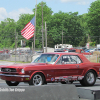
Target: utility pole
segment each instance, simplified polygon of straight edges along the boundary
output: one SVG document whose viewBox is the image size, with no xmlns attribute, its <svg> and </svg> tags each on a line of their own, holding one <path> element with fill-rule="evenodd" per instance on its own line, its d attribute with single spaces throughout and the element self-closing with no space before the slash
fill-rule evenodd
<svg viewBox="0 0 100 100">
<path fill-rule="evenodd" d="M 34 54 L 33 47 L 33 41 L 32 44 L 32 51 Z"/>
<path fill-rule="evenodd" d="M 44 41 L 43 28 L 43 1 L 41 2 L 42 14 L 42 44 L 43 54 L 44 52 Z"/>
<path fill-rule="evenodd" d="M 46 45 L 46 53 L 47 51 L 47 32 L 46 21 L 45 24 L 45 35 L 46 43 L 45 41 Z"/>
<path fill-rule="evenodd" d="M 16 54 L 17 42 L 16 37 L 17 39 L 16 34 L 16 28 L 15 31 L 15 64 L 16 62 Z"/>
<path fill-rule="evenodd" d="M 63 29 L 62 31 L 62 46 L 63 44 Z"/>
<path fill-rule="evenodd" d="M 35 27 L 34 38 L 34 52 L 32 53 L 35 53 L 35 40 L 36 28 L 36 16 L 37 4 L 37 0 L 36 0 L 36 4 L 35 13 Z"/>
</svg>

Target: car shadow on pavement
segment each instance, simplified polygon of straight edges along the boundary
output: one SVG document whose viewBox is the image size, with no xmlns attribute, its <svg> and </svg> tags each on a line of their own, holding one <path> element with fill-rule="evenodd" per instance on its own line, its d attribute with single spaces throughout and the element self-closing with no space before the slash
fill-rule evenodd
<svg viewBox="0 0 100 100">
<path fill-rule="evenodd" d="M 95 87 L 100 86 L 100 84 L 96 84 L 93 86 L 83 86 L 80 84 L 73 84 L 77 87 Z"/>
</svg>

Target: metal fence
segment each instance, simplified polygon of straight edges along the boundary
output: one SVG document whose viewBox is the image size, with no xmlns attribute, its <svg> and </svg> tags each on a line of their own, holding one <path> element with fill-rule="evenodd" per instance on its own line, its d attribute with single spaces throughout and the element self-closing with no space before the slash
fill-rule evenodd
<svg viewBox="0 0 100 100">
<path fill-rule="evenodd" d="M 42 53 L 38 54 L 29 54 L 25 53 L 21 54 L 18 54 L 14 55 L 16 54 L 6 53 L 0 53 L 0 60 L 12 61 L 17 62 L 31 62 L 35 59 L 37 59 L 35 58 L 41 54 Z M 92 56 L 93 55 L 86 55 L 86 59 L 87 57 L 90 61 Z M 96 63 L 97 62 L 99 61 L 97 61 L 98 59 L 97 55 L 96 55 L 92 58 L 95 58 Z M 78 47 L 76 48 L 81 48 L 79 47 Z M 8 50 L 10 50 L 9 48 Z M 94 48 L 94 47 L 93 46 L 93 48 Z M 99 58 L 100 58 L 100 57 L 99 56 Z M 95 59 L 93 59 L 93 60 L 94 60 Z"/>
<path fill-rule="evenodd" d="M 23 53 L 21 49 L 17 50 L 16 50 L 16 54 L 14 50 L 16 49 L 6 48 L 3 48 L 5 49 L 0 49 L 1 53 L 0 51 L 0 60 L 12 61 L 17 62 L 29 62 L 33 61 L 34 56 L 39 55 L 37 54 L 33 54 L 33 51 L 30 49 L 31 52 L 26 52 L 27 50 L 25 52 L 25 49 Z M 8 50 L 10 52 L 4 52 L 4 50 Z M 36 51 L 42 50 L 40 49 L 36 49 Z M 11 52 L 12 51 L 14 52 Z"/>
<path fill-rule="evenodd" d="M 0 60 L 13 61 L 17 62 L 15 61 L 19 62 L 17 61 L 21 62 L 19 61 L 24 62 L 31 62 L 32 60 L 33 55 L 18 55 L 6 54 L 4 55 L 0 54 Z"/>
</svg>

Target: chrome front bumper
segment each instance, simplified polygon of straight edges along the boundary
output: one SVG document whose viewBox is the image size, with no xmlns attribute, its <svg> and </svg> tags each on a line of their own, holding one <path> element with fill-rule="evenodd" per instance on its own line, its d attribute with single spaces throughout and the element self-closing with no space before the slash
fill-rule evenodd
<svg viewBox="0 0 100 100">
<path fill-rule="evenodd" d="M 28 78 L 31 76 L 27 75 L 16 75 L 4 74 L 0 74 L 0 76 L 4 76 L 13 77 L 17 77 Z"/>
</svg>

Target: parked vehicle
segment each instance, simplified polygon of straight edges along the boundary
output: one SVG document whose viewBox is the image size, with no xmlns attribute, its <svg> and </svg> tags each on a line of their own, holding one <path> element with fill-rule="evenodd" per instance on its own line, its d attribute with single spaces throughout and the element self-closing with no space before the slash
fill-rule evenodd
<svg viewBox="0 0 100 100">
<path fill-rule="evenodd" d="M 55 49 L 54 52 L 66 52 L 70 49 L 66 48 L 63 48 L 59 49 Z"/>
<path fill-rule="evenodd" d="M 90 52 L 90 49 L 86 49 L 83 51 L 87 52 Z"/>
<path fill-rule="evenodd" d="M 40 54 L 44 52 L 41 50 L 37 51 L 36 50 L 35 54 Z"/>
<path fill-rule="evenodd" d="M 85 47 L 80 48 L 83 49 L 84 51 L 88 48 Z"/>
<path fill-rule="evenodd" d="M 3 53 L 3 49 L 2 51 L 1 49 L 0 54 Z"/>
<path fill-rule="evenodd" d="M 87 52 L 86 52 L 82 49 L 76 49 L 76 53 L 80 53 L 86 55 L 91 55 L 93 53 Z"/>
<path fill-rule="evenodd" d="M 97 48 L 94 48 L 89 51 L 92 53 L 95 51 L 97 51 Z"/>
<path fill-rule="evenodd" d="M 23 64 L 4 65 L 0 65 L 0 78 L 6 81 L 7 85 L 12 86 L 16 86 L 21 82 L 26 82 L 30 85 L 38 86 L 41 85 L 46 84 L 50 82 L 61 82 L 63 84 L 67 83 L 67 81 L 71 82 L 72 83 L 75 81 L 79 81 L 81 85 L 86 86 L 93 86 L 95 84 L 96 80 L 96 79 L 100 79 L 100 63 L 93 63 L 88 60 L 84 55 L 77 53 L 71 53 L 59 52 L 55 52 L 53 53 L 44 53 L 39 56 L 33 63 Z"/>
<path fill-rule="evenodd" d="M 61 48 L 62 49 L 55 49 L 54 52 L 63 52 L 65 51 Z"/>
<path fill-rule="evenodd" d="M 3 52 L 4 53 L 9 53 L 9 50 L 8 49 L 4 49 Z"/>
<path fill-rule="evenodd" d="M 67 48 L 63 48 L 63 52 L 66 52 L 70 49 Z"/>
<path fill-rule="evenodd" d="M 73 46 L 69 44 L 58 44 L 53 47 L 56 49 L 67 48 L 70 49 L 68 48 L 73 48 Z"/>
<path fill-rule="evenodd" d="M 72 49 L 74 50 L 68 50 L 68 52 L 76 52 L 76 50 Z"/>
<path fill-rule="evenodd" d="M 1 50 L 0 53 L 0 54 L 3 53 L 9 53 L 9 50 L 7 49 L 3 49 L 5 50 Z"/>
</svg>

